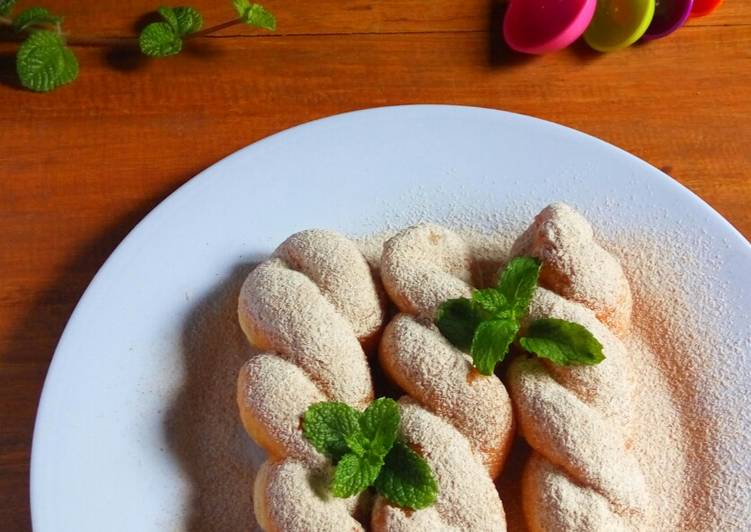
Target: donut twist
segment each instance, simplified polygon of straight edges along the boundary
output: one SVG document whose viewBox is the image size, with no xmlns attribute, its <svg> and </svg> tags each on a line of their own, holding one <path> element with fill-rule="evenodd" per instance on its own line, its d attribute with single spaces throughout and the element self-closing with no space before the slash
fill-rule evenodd
<svg viewBox="0 0 751 532">
<path fill-rule="evenodd" d="M 383 297 L 366 260 L 352 242 L 338 234 L 310 229 L 291 236 L 278 248 L 270 259 L 262 263 L 250 273 L 241 290 L 238 307 L 239 322 L 250 343 L 261 351 L 244 365 L 238 377 L 237 399 L 242 421 L 248 433 L 270 455 L 257 474 L 254 489 L 254 509 L 259 525 L 266 531 L 324 531 L 363 530 L 357 519 L 358 498 L 338 499 L 328 494 L 327 487 L 331 473 L 327 460 L 304 437 L 301 427 L 302 416 L 311 404 L 324 401 L 342 401 L 358 409 L 364 409 L 373 399 L 373 390 L 368 363 L 362 345 L 374 343 L 384 320 Z"/>
<path fill-rule="evenodd" d="M 522 476 L 522 498 L 525 517 L 530 531 L 620 531 L 644 529 L 647 510 L 647 488 L 639 463 L 629 449 L 631 390 L 627 350 L 613 330 L 621 332 L 627 328 L 631 301 L 627 283 L 618 262 L 593 240 L 591 226 L 569 206 L 558 204 L 544 209 L 514 247 L 542 259 L 543 282 L 552 290 L 538 288 L 531 303 L 528 319 L 555 318 L 576 322 L 587 328 L 602 343 L 605 360 L 596 366 L 557 366 L 544 359 L 517 357 L 508 368 L 508 383 L 521 433 L 533 450 Z"/>
<path fill-rule="evenodd" d="M 381 274 L 387 292 L 402 313 L 396 316 L 385 329 L 379 349 L 379 358 L 386 374 L 408 394 L 399 401 L 402 419 L 400 431 L 403 440 L 426 459 L 435 474 L 439 489 L 436 504 L 424 510 L 410 511 L 392 506 L 379 497 L 374 506 L 371 523 L 374 531 L 473 530 L 506 530 L 504 509 L 492 479 L 499 473 L 508 452 L 513 432 L 511 403 L 504 387 L 496 376 L 483 376 L 475 371 L 468 356 L 451 345 L 432 323 L 437 306 L 447 299 L 471 296 L 469 250 L 465 243 L 451 231 L 435 225 L 420 225 L 403 230 L 385 244 L 382 257 Z"/>
</svg>

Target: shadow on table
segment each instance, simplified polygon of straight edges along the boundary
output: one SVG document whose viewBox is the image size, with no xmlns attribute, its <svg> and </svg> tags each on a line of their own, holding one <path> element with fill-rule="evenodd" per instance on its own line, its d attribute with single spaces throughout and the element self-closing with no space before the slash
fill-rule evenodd
<svg viewBox="0 0 751 532">
<path fill-rule="evenodd" d="M 235 398 L 236 380 L 240 367 L 251 356 L 252 352 L 237 321 L 237 298 L 242 283 L 255 264 L 248 263 L 238 265 L 205 296 L 194 304 L 183 326 L 181 346 L 185 378 L 164 419 L 164 427 L 170 452 L 175 456 L 189 480 L 191 492 L 187 508 L 186 529 L 190 532 L 230 532 L 255 530 L 255 519 L 252 512 L 252 488 L 255 472 L 263 461 L 264 454 L 245 433 L 239 418 Z"/>
<path fill-rule="evenodd" d="M 16 71 L 16 56 L 15 51 L 11 52 L 6 52 L 0 53 L 0 84 L 4 85 L 13 89 L 21 90 L 25 90 L 20 83 Z"/>
<path fill-rule="evenodd" d="M 523 65 L 535 60 L 536 56 L 521 53 L 513 50 L 506 44 L 503 34 L 503 21 L 509 4 L 504 0 L 490 0 L 489 4 L 488 53 L 488 62 L 490 66 L 497 67 L 511 67 Z"/>
<path fill-rule="evenodd" d="M 23 305 L 27 309 L 4 343 L 0 347 L 0 361 L 8 363 L 0 367 L 0 388 L 13 391 L 0 414 L 0 425 L 5 431 L 4 449 L 9 451 L 7 468 L 0 465 L 0 500 L 4 501 L 0 513 L 3 525 L 9 530 L 23 531 L 31 529 L 29 506 L 29 463 L 32 434 L 38 401 L 49 363 L 62 332 L 76 304 L 97 270 L 137 222 L 141 219 L 161 200 L 161 196 L 139 202 L 131 211 L 111 220 L 98 236 L 74 251 L 70 259 L 58 268 L 58 273 Z"/>
</svg>

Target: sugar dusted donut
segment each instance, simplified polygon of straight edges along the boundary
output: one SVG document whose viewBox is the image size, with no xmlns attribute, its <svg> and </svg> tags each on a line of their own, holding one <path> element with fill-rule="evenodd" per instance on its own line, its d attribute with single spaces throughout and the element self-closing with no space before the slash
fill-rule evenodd
<svg viewBox="0 0 751 532">
<path fill-rule="evenodd" d="M 438 499 L 433 507 L 415 511 L 405 511 L 377 498 L 371 522 L 374 531 L 469 530 L 505 530 L 506 522 L 503 507 L 492 479 L 497 476 L 505 460 L 513 434 L 513 420 L 510 400 L 503 385 L 495 375 L 483 376 L 475 371 L 468 356 L 447 342 L 432 323 L 437 307 L 447 299 L 471 296 L 470 273 L 471 260 L 467 246 L 457 235 L 440 226 L 425 224 L 409 228 L 397 234 L 385 244 L 381 264 L 382 276 L 386 290 L 401 312 L 386 328 L 379 349 L 379 360 L 387 375 L 408 394 L 400 400 L 402 420 L 401 437 L 429 462 L 438 482 Z"/>
<path fill-rule="evenodd" d="M 594 242 L 588 223 L 568 205 L 556 204 L 543 210 L 515 246 L 516 250 L 528 250 L 540 258 L 547 285 L 554 290 L 537 289 L 530 305 L 528 321 L 540 318 L 555 318 L 574 322 L 586 327 L 603 346 L 604 361 L 594 366 L 558 366 L 544 359 L 517 357 L 508 369 L 508 383 L 521 433 L 534 451 L 523 472 L 522 499 L 526 522 L 530 531 L 589 530 L 625 531 L 644 530 L 648 519 L 648 494 L 644 476 L 629 444 L 630 433 L 632 385 L 627 350 L 616 333 L 627 329 L 631 301 L 629 287 L 616 260 Z"/>
<path fill-rule="evenodd" d="M 311 404 L 323 401 L 341 401 L 361 410 L 374 398 L 369 366 L 362 345 L 372 343 L 379 333 L 384 317 L 384 307 L 380 288 L 365 259 L 351 241 L 335 233 L 311 229 L 293 235 L 276 250 L 274 256 L 254 269 L 243 284 L 238 305 L 239 322 L 250 343 L 264 352 L 254 356 L 243 366 L 238 377 L 237 400 L 242 421 L 247 431 L 270 455 L 255 479 L 254 505 L 258 522 L 266 531 L 363 530 L 355 516 L 359 498 L 337 499 L 320 488 L 328 483 L 331 471 L 327 461 L 304 437 L 301 428 L 302 416 Z"/>
</svg>

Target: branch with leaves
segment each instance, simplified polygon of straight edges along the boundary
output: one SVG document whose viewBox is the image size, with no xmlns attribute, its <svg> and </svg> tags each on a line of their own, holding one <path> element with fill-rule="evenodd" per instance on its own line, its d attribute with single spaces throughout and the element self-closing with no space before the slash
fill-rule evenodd
<svg viewBox="0 0 751 532">
<path fill-rule="evenodd" d="M 160 7 L 157 11 L 162 20 L 148 24 L 137 37 L 119 40 L 70 36 L 63 31 L 63 18 L 42 7 L 30 7 L 13 16 L 12 15 L 17 0 L 0 0 L 0 27 L 4 26 L 23 38 L 16 55 L 16 68 L 21 84 L 32 91 L 48 92 L 75 80 L 79 72 L 79 63 L 70 46 L 75 45 L 109 44 L 121 46 L 127 44 L 138 47 L 143 54 L 153 57 L 165 57 L 180 53 L 185 40 L 213 34 L 221 30 L 237 25 L 247 25 L 273 31 L 276 27 L 276 20 L 273 14 L 260 5 L 246 0 L 232 0 L 237 16 L 231 20 L 203 29 L 203 16 L 193 7 Z"/>
</svg>

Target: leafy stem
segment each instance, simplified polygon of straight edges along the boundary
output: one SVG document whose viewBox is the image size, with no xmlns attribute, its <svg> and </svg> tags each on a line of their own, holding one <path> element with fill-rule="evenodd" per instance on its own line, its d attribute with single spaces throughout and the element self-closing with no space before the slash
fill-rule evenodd
<svg viewBox="0 0 751 532">
<path fill-rule="evenodd" d="M 236 25 L 246 25 L 273 31 L 276 27 L 276 18 L 261 5 L 245 0 L 231 0 L 238 17 L 203 29 L 203 18 L 199 11 L 191 7 L 160 7 L 157 11 L 162 20 L 147 25 L 137 37 L 110 38 L 69 35 L 62 30 L 62 18 L 41 7 L 30 7 L 11 17 L 16 0 L 0 0 L 0 27 L 11 28 L 15 32 L 4 39 L 21 41 L 16 57 L 16 68 L 21 84 L 28 89 L 39 92 L 47 92 L 75 80 L 78 75 L 79 64 L 70 46 L 101 46 L 138 47 L 143 54 L 153 57 L 164 57 L 180 53 L 185 40 L 207 36 Z"/>
</svg>

